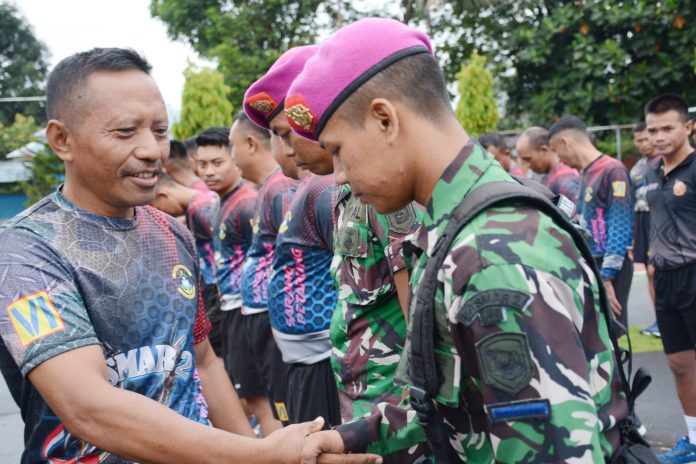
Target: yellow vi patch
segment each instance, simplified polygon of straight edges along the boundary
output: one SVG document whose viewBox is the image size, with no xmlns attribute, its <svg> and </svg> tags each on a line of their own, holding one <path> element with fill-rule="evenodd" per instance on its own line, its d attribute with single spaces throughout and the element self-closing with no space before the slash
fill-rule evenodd
<svg viewBox="0 0 696 464">
<path fill-rule="evenodd" d="M 65 328 L 64 323 L 46 291 L 39 291 L 16 300 L 8 305 L 6 309 L 10 320 L 22 346 L 25 347 L 37 340 L 53 333 L 61 331 Z"/>
<path fill-rule="evenodd" d="M 289 421 L 289 416 L 284 402 L 275 402 L 274 405 L 275 407 L 278 420 L 285 422 Z"/>
<path fill-rule="evenodd" d="M 624 181 L 614 181 L 612 184 L 613 191 L 613 195 L 614 197 L 623 198 L 626 196 L 626 182 Z"/>
<path fill-rule="evenodd" d="M 172 278 L 179 282 L 179 286 L 178 291 L 181 295 L 190 300 L 194 298 L 196 289 L 193 277 L 193 275 L 189 269 L 182 265 L 176 265 L 172 271 Z"/>
</svg>

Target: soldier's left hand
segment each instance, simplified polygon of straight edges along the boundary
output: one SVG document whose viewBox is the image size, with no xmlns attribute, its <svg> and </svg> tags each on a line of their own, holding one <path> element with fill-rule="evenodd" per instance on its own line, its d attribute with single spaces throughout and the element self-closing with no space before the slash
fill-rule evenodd
<svg viewBox="0 0 696 464">
<path fill-rule="evenodd" d="M 332 430 L 313 433 L 307 436 L 301 454 L 301 464 L 382 464 L 382 458 L 376 455 L 364 454 L 344 454 L 344 445 L 341 437 L 339 433 Z"/>
</svg>

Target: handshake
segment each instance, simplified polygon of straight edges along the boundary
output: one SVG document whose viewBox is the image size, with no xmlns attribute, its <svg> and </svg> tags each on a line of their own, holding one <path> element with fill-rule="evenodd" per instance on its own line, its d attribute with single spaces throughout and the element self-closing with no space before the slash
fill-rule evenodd
<svg viewBox="0 0 696 464">
<path fill-rule="evenodd" d="M 325 420 L 320 417 L 313 421 L 289 426 L 274 432 L 264 439 L 264 447 L 273 456 L 277 456 L 281 459 L 270 461 L 279 463 L 326 464 L 381 464 L 383 460 L 380 456 L 369 454 L 344 454 L 344 445 L 342 439 L 337 431 L 321 431 Z"/>
</svg>

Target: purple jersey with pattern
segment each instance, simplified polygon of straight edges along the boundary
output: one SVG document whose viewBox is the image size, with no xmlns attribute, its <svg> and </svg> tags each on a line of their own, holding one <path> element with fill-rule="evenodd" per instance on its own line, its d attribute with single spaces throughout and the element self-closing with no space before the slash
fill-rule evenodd
<svg viewBox="0 0 696 464">
<path fill-rule="evenodd" d="M 554 193 L 564 195 L 574 203 L 577 202 L 581 179 L 577 170 L 572 168 L 561 162 L 558 162 L 548 173 L 544 179 L 544 185 L 550 189 Z"/>
<path fill-rule="evenodd" d="M 297 187 L 297 180 L 286 177 L 278 167 L 260 184 L 255 205 L 252 242 L 243 265 L 242 278 L 242 301 L 244 314 L 252 314 L 268 311 L 268 287 L 270 272 L 275 251 L 275 243 L 279 228 L 288 209 Z"/>
<path fill-rule="evenodd" d="M 212 285 L 216 283 L 215 270 L 215 235 L 213 229 L 218 220 L 220 209 L 220 201 L 218 195 L 212 191 L 208 190 L 206 191 L 198 191 L 193 197 L 187 209 L 186 216 L 187 224 L 193 235 L 199 255 L 201 274 L 204 285 Z"/>
<path fill-rule="evenodd" d="M 194 344 L 204 340 L 209 330 L 199 291 L 198 268 L 195 246 L 188 231 L 174 219 L 149 206 L 137 207 L 134 218 L 105 218 L 78 208 L 56 192 L 8 222 L 0 233 L 0 342 L 0 368 L 25 421 L 25 448 L 21 463 L 48 462 L 131 462 L 98 449 L 70 434 L 26 377 L 34 367 L 62 353 L 88 345 L 100 345 L 105 358 L 108 382 L 114 387 L 141 394 L 196 422 L 207 423 L 207 410 L 196 372 Z"/>
<path fill-rule="evenodd" d="M 254 213 L 254 208 L 257 195 L 255 190 L 247 183 L 242 182 L 222 198 L 221 205 L 220 223 L 217 230 L 219 247 L 216 265 L 218 286 L 221 294 L 221 310 L 239 309 L 242 305 L 241 288 L 242 266 L 252 240 L 252 224 Z"/>
<path fill-rule="evenodd" d="M 330 267 L 333 256 L 333 222 L 332 215 L 333 205 L 332 196 L 335 186 L 334 175 L 320 176 L 309 173 L 299 182 L 294 198 L 279 229 L 269 285 L 269 316 L 276 341 L 286 363 L 297 363 L 312 364 L 329 358 L 332 349 L 328 330 L 336 304 L 336 292 L 330 272 Z"/>
<path fill-rule="evenodd" d="M 594 239 L 590 245 L 592 253 L 596 257 L 603 258 L 601 273 L 603 279 L 615 278 L 623 264 L 623 260 L 632 241 L 633 209 L 633 195 L 628 172 L 624 165 L 618 160 L 606 155 L 601 155 L 583 170 L 581 186 L 577 206 L 578 216 L 583 227 L 590 231 Z"/>
</svg>

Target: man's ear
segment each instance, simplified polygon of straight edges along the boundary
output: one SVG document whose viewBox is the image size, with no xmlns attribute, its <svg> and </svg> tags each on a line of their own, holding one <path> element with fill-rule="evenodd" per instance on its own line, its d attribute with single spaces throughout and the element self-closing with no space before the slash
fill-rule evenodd
<svg viewBox="0 0 696 464">
<path fill-rule="evenodd" d="M 73 160 L 72 145 L 72 136 L 64 123 L 58 120 L 52 119 L 48 121 L 46 129 L 46 137 L 49 145 L 58 158 L 65 162 L 69 162 Z"/>
<path fill-rule="evenodd" d="M 249 148 L 249 152 L 252 156 L 254 154 L 258 151 L 259 145 L 257 138 L 250 134 L 246 136 L 245 141 Z"/>
<path fill-rule="evenodd" d="M 370 104 L 366 117 L 365 124 L 372 124 L 376 125 L 378 131 L 384 136 L 385 140 L 388 144 L 394 143 L 399 134 L 400 127 L 400 123 L 396 107 L 389 100 L 382 98 L 375 98 Z"/>
</svg>

